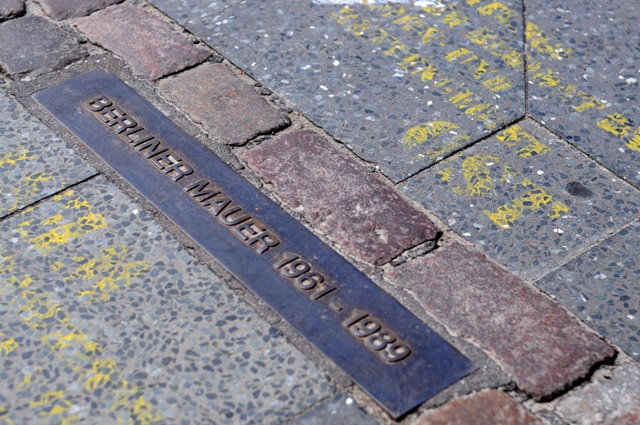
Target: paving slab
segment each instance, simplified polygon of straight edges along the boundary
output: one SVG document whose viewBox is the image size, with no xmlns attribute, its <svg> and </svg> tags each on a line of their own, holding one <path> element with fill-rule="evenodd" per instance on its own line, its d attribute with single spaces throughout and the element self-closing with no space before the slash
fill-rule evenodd
<svg viewBox="0 0 640 425">
<path fill-rule="evenodd" d="M 196 123 L 201 124 L 216 137 L 226 144 L 233 145 L 241 145 L 261 134 L 273 133 L 290 125 L 290 119 L 276 108 L 270 105 L 248 84 L 236 77 L 225 64 L 209 62 L 193 69 L 185 71 L 174 77 L 162 80 L 158 86 L 163 95 L 189 115 Z"/>
<path fill-rule="evenodd" d="M 578 425 L 631 425 L 640 423 L 640 366 L 636 363 L 629 363 L 617 367 L 609 376 L 601 377 L 565 396 L 558 401 L 556 409 L 564 418 Z"/>
<path fill-rule="evenodd" d="M 631 226 L 627 227 L 573 260 L 536 282 L 537 286 L 552 296 L 636 359 L 640 360 L 640 265 L 637 254 L 640 244 L 640 222 L 634 222 Z"/>
<path fill-rule="evenodd" d="M 432 211 L 464 237 L 493 258 L 526 279 L 537 279 L 638 217 L 640 202 L 639 192 L 616 176 L 601 167 L 563 141 L 531 121 L 527 119 L 408 180 L 406 184 L 400 186 L 403 191 Z"/>
<path fill-rule="evenodd" d="M 86 178 L 96 174 L 95 170 L 84 162 L 78 155 L 59 139 L 44 125 L 4 92 L 0 90 L 0 183 L 0 218 Z"/>
<path fill-rule="evenodd" d="M 122 2 L 124 0 L 38 0 L 47 15 L 56 20 L 64 20 L 72 18 L 77 18 L 85 16 L 109 6 Z"/>
<path fill-rule="evenodd" d="M 72 63 L 88 56 L 86 49 L 78 44 L 77 41 L 50 21 L 40 17 L 30 15 L 8 21 L 0 25 L 0 64 L 5 72 L 16 78 L 29 74 L 36 76 L 44 73 L 61 69 Z"/>
<path fill-rule="evenodd" d="M 207 18 L 215 18 L 223 8 L 227 7 L 233 4 L 238 3 L 243 0 L 183 0 L 179 1 L 173 0 L 162 0 L 157 2 L 153 2 L 156 6 L 160 8 L 177 22 L 183 25 Z"/>
<path fill-rule="evenodd" d="M 426 216 L 406 201 L 364 167 L 332 147 L 324 137 L 310 130 L 289 132 L 264 142 L 259 146 L 247 151 L 244 156 L 250 168 L 268 182 L 273 183 L 275 192 L 291 207 L 305 216 L 316 228 L 338 244 L 349 254 L 373 264 L 384 264 L 408 249 L 421 243 L 436 238 L 438 230 Z"/>
<path fill-rule="evenodd" d="M 184 250 L 164 229 L 102 177 L 78 186 L 0 223 L 0 317 L 0 355 L 4 358 L 0 368 L 3 417 L 19 424 L 52 423 L 161 423 L 278 424 L 332 394 L 333 388 L 319 370 L 232 292 L 217 277 Z"/>
<path fill-rule="evenodd" d="M 376 425 L 377 423 L 374 419 L 368 416 L 365 411 L 357 406 L 353 399 L 340 392 L 334 397 L 322 403 L 306 413 L 302 416 L 291 421 L 286 425 L 325 425 L 329 424 L 334 425 Z"/>
<path fill-rule="evenodd" d="M 395 181 L 400 181 L 490 132 L 524 115 L 524 81 L 522 49 L 521 6 L 518 1 L 501 5 L 500 9 L 462 2 L 447 5 L 437 2 L 423 8 L 410 5 L 353 4 L 349 6 L 311 2 L 304 0 L 279 0 L 268 2 L 251 0 L 231 5 L 216 15 L 205 13 L 199 18 L 196 11 L 188 15 L 185 26 L 248 73 L 274 91 L 306 116 L 343 142 L 361 158 L 375 163 L 383 173 Z M 177 0 L 153 0 L 153 4 L 179 20 L 192 5 L 197 12 L 203 3 Z"/>
<path fill-rule="evenodd" d="M 24 0 L 4 0 L 0 6 L 0 22 L 18 17 L 24 14 L 26 10 Z"/>
<path fill-rule="evenodd" d="M 77 27 L 93 42 L 100 45 L 125 59 L 131 67 L 133 72 L 151 80 L 156 80 L 162 77 L 179 71 L 202 62 L 210 56 L 210 52 L 205 48 L 193 43 L 183 35 L 174 30 L 169 24 L 148 12 L 136 7 L 128 5 L 118 5 L 98 12 L 88 17 L 79 19 L 76 23 Z"/>
<path fill-rule="evenodd" d="M 573 383 L 587 376 L 593 366 L 614 356 L 614 350 L 595 334 L 586 331 L 562 308 L 552 300 L 525 284 L 521 279 L 491 263 L 480 253 L 451 241 L 431 255 L 411 260 L 387 273 L 387 277 L 398 285 L 411 291 L 430 314 L 458 333 L 474 339 L 496 359 L 512 377 L 521 390 L 539 400 L 548 398 L 571 387 Z"/>
<path fill-rule="evenodd" d="M 530 113 L 555 132 L 614 172 L 622 176 L 637 187 L 640 187 L 640 109 L 638 105 L 640 70 L 640 52 L 637 47 L 640 36 L 637 30 L 637 22 L 640 17 L 640 9 L 635 2 L 572 0 L 533 0 L 527 2 L 527 19 L 529 99 Z"/>
<path fill-rule="evenodd" d="M 417 425 L 546 425 L 543 421 L 535 417 L 516 401 L 501 391 L 491 390 L 477 393 L 465 398 L 455 399 L 440 408 L 427 412 L 418 419 Z"/>
</svg>

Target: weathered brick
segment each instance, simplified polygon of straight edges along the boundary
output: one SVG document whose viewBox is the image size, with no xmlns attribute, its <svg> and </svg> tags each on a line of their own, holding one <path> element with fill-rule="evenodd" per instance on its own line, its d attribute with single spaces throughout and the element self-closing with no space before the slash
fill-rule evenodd
<svg viewBox="0 0 640 425">
<path fill-rule="evenodd" d="M 612 376 L 606 377 L 599 377 L 589 384 L 565 396 L 559 400 L 556 409 L 566 420 L 579 425 L 635 425 L 640 424 L 640 365 L 633 363 L 620 366 L 614 370 Z"/>
<path fill-rule="evenodd" d="M 40 17 L 32 16 L 28 16 L 11 20 L 0 25 L 0 63 L 6 72 L 13 76 L 20 76 L 30 73 L 36 75 L 60 69 L 73 62 L 88 56 L 88 52 L 71 37 L 52 23 Z"/>
<path fill-rule="evenodd" d="M 122 5 L 100 11 L 88 17 L 79 19 L 76 24 L 78 28 L 93 42 L 100 45 L 125 59 L 130 65 L 134 72 L 151 80 L 155 80 L 168 74 L 176 72 L 204 61 L 210 54 L 206 48 L 194 44 L 176 31 L 166 22 L 143 10 L 129 5 Z"/>
<path fill-rule="evenodd" d="M 407 249 L 436 237 L 437 229 L 424 215 L 363 167 L 331 147 L 325 139 L 316 133 L 307 130 L 290 132 L 263 143 L 259 146 L 246 152 L 245 157 L 249 165 L 256 173 L 269 182 L 273 183 L 275 192 L 294 209 L 301 212 L 310 223 L 353 256 L 374 264 L 383 264 Z"/>
<path fill-rule="evenodd" d="M 39 0 L 39 2 L 46 13 L 54 19 L 61 20 L 86 16 L 94 12 L 102 9 L 108 6 L 122 2 L 124 0 Z"/>
<path fill-rule="evenodd" d="M 291 124 L 288 117 L 270 105 L 247 84 L 236 77 L 223 63 L 208 63 L 194 69 L 186 71 L 175 77 L 159 82 L 159 88 L 168 99 L 176 104 L 194 120 L 216 135 L 224 143 L 232 145 L 240 145 L 259 135 L 274 132 Z"/>
<path fill-rule="evenodd" d="M 25 13 L 25 5 L 24 0 L 3 0 L 0 4 L 0 22 L 20 16 Z"/>
<path fill-rule="evenodd" d="M 537 399 L 545 399 L 563 390 L 588 374 L 593 365 L 611 358 L 615 351 L 596 335 L 586 331 L 564 310 L 556 303 L 527 285 L 517 277 L 489 262 L 483 254 L 451 242 L 432 255 L 410 261 L 388 273 L 388 278 L 400 285 L 412 291 L 430 313 L 452 328 L 477 340 L 511 375 L 520 388 Z"/>
<path fill-rule="evenodd" d="M 427 412 L 418 419 L 417 425 L 545 425 L 542 421 L 534 416 L 509 396 L 497 390 L 490 390 L 474 394 L 468 397 L 453 400 L 441 407 Z"/>
</svg>

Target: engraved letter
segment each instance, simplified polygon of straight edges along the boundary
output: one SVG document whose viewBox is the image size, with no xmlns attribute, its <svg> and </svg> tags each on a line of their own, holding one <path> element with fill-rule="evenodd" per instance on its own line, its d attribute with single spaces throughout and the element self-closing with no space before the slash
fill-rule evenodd
<svg viewBox="0 0 640 425">
<path fill-rule="evenodd" d="M 90 110 L 94 112 L 98 112 L 105 108 L 106 107 L 112 106 L 112 102 L 105 96 L 104 96 L 97 98 L 85 103 L 84 106 L 88 108 Z"/>
<path fill-rule="evenodd" d="M 118 106 L 114 106 L 110 109 L 108 109 L 99 114 L 97 114 L 100 119 L 105 123 L 108 124 L 113 120 L 126 115 L 126 112 L 122 111 Z"/>
<path fill-rule="evenodd" d="M 194 171 L 192 167 L 185 163 L 179 162 L 167 167 L 162 171 L 166 174 L 174 170 L 177 174 L 172 177 L 172 181 L 176 182 L 184 176 L 192 174 Z"/>
<path fill-rule="evenodd" d="M 187 192 L 192 192 L 189 194 L 193 197 L 205 196 L 199 200 L 201 203 L 221 193 L 220 191 L 214 188 L 213 190 L 203 190 L 209 185 L 209 181 L 203 179 L 183 189 Z"/>
<path fill-rule="evenodd" d="M 262 244 L 256 250 L 257 254 L 262 254 L 266 251 L 271 247 L 275 247 L 279 244 L 279 240 L 269 232 L 266 232 L 258 235 L 247 241 L 247 244 L 251 245 L 256 242 L 260 242 Z"/>
<path fill-rule="evenodd" d="M 249 215 L 245 214 L 238 217 L 230 219 L 229 217 L 233 214 L 239 211 L 242 211 L 241 207 L 235 206 L 226 211 L 218 218 L 222 223 L 226 225 L 231 226 L 238 224 L 251 218 Z"/>
</svg>

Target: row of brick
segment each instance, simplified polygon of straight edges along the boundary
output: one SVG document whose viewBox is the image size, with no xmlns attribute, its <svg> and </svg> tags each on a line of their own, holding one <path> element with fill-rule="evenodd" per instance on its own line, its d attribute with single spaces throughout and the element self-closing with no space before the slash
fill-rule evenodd
<svg viewBox="0 0 640 425">
<path fill-rule="evenodd" d="M 521 390 L 540 400 L 552 397 L 587 375 L 595 364 L 610 360 L 616 352 L 597 336 L 585 330 L 557 304 L 516 277 L 496 266 L 479 253 L 456 243 L 445 241 L 435 254 L 411 260 L 385 274 L 388 280 L 411 291 L 428 312 L 450 328 L 474 340 L 508 371 Z M 363 166 L 335 149 L 325 137 L 312 131 L 288 131 L 247 151 L 242 155 L 248 166 L 266 182 L 271 183 L 274 192 L 291 208 L 300 212 L 313 227 L 354 258 L 378 265 L 385 264 L 407 249 L 437 237 L 438 230 L 424 214 Z M 182 35 L 168 23 L 146 10 L 125 4 L 113 6 L 76 21 L 75 25 L 92 42 L 122 57 L 135 73 L 151 81 L 161 79 L 156 86 L 160 93 L 223 143 L 241 145 L 261 134 L 274 133 L 288 126 L 290 119 L 266 101 L 222 63 L 206 61 L 213 52 Z M 29 16 L 0 24 L 0 62 L 8 73 L 15 77 L 36 75 L 61 68 L 88 55 L 88 51 L 72 36 L 45 18 Z M 489 391 L 450 403 L 442 409 L 426 415 L 423 423 L 455 423 L 451 420 L 440 422 L 436 415 L 455 415 L 478 406 L 497 406 L 485 409 L 487 415 L 509 416 L 517 419 L 494 423 L 539 423 L 508 397 L 498 391 Z M 54 20 L 75 17 L 55 8 L 53 1 L 42 1 L 43 8 Z M 117 2 L 97 1 L 84 14 Z M 16 56 L 16 49 L 26 54 Z"/>
</svg>

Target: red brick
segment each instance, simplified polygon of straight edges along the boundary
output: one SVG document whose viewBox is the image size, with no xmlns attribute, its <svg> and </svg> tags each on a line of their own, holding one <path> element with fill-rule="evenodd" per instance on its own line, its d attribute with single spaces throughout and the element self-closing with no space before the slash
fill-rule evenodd
<svg viewBox="0 0 640 425">
<path fill-rule="evenodd" d="M 160 82 L 159 88 L 166 98 L 177 105 L 195 121 L 210 131 L 224 143 L 232 145 L 241 145 L 261 134 L 272 133 L 289 125 L 290 121 L 288 117 L 270 105 L 249 85 L 237 78 L 223 63 L 208 63 Z"/>
<path fill-rule="evenodd" d="M 453 400 L 441 407 L 428 412 L 421 416 L 415 425 L 544 425 L 544 422 L 535 417 L 509 396 L 497 390 L 490 390 L 474 394 L 468 397 Z"/>
<path fill-rule="evenodd" d="M 76 23 L 79 29 L 93 42 L 100 45 L 125 59 L 130 65 L 134 72 L 149 79 L 154 80 L 171 73 L 177 72 L 187 67 L 203 62 L 211 54 L 204 48 L 194 44 L 177 32 L 167 23 L 149 13 L 138 8 L 126 5 L 106 9 L 85 18 L 79 19 Z"/>
<path fill-rule="evenodd" d="M 102 9 L 106 7 L 117 3 L 121 3 L 124 0 L 38 0 L 45 12 L 55 20 L 63 20 L 71 18 L 76 18 L 86 16 L 94 12 Z"/>
<path fill-rule="evenodd" d="M 507 371 L 522 390 L 539 400 L 547 398 L 569 387 L 572 383 L 588 374 L 594 364 L 612 358 L 614 350 L 594 334 L 586 331 L 561 307 L 538 291 L 526 285 L 522 280 L 491 263 L 480 253 L 454 243 L 439 249 L 432 255 L 410 261 L 388 273 L 387 278 L 412 291 L 429 312 L 450 327 L 477 340 Z"/>
<path fill-rule="evenodd" d="M 294 209 L 301 212 L 310 223 L 353 256 L 374 264 L 383 264 L 407 249 L 436 237 L 437 229 L 425 216 L 402 198 L 391 188 L 383 183 L 362 166 L 331 147 L 323 137 L 311 131 L 294 131 L 265 142 L 244 154 L 249 166 L 261 177 L 274 185 L 275 192 Z"/>
</svg>

